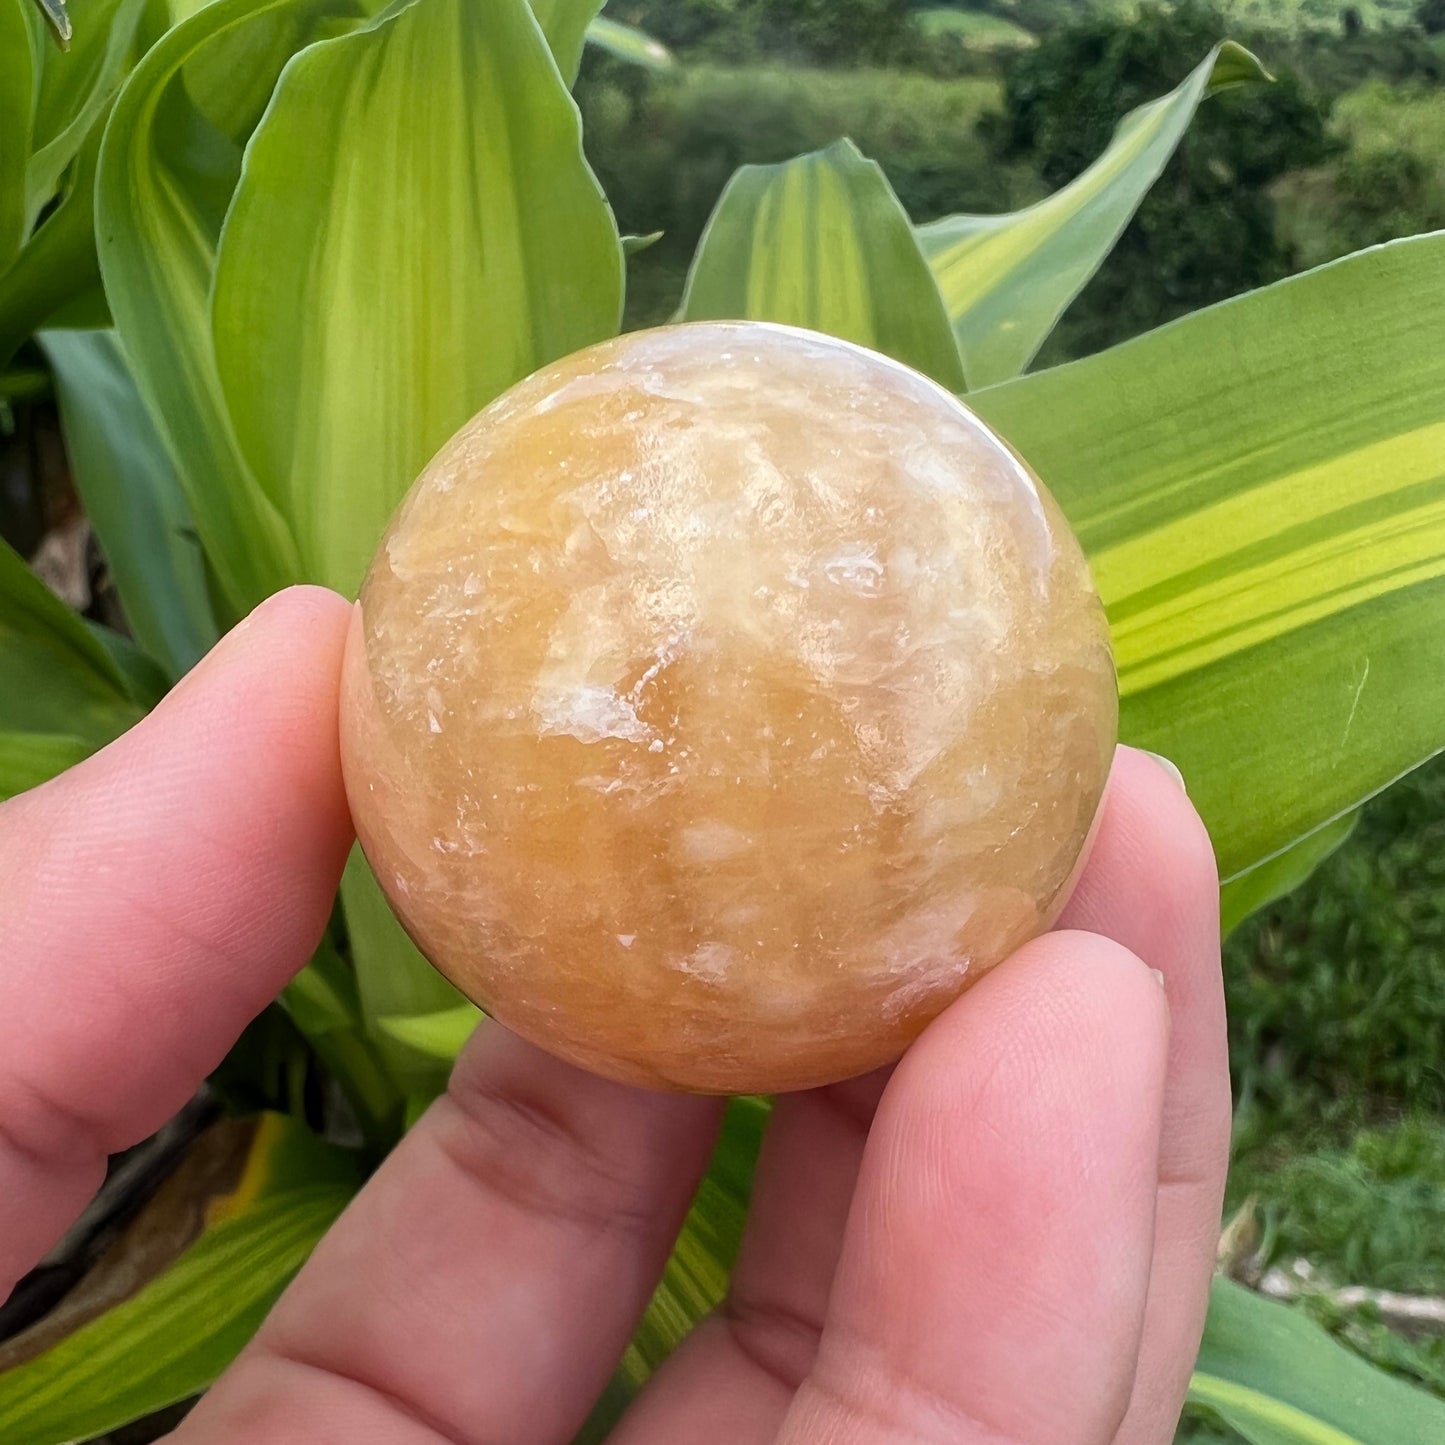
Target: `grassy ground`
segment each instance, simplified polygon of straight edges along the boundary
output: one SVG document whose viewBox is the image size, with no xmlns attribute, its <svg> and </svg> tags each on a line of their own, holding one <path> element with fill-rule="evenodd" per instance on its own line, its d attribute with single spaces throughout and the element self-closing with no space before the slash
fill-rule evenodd
<svg viewBox="0 0 1445 1445">
<path fill-rule="evenodd" d="M 1302 1258 L 1328 1283 L 1445 1296 L 1445 886 L 1445 762 L 1444 758 L 1424 767 L 1366 807 L 1352 838 L 1296 893 L 1243 924 L 1226 945 L 1225 964 L 1231 1019 L 1231 1060 L 1238 1105 L 1227 1209 L 1252 1211 L 1263 1264 L 1286 1268 Z M 1445 1338 L 1409 1340 L 1382 1325 L 1371 1311 L 1343 1312 L 1324 1300 L 1303 1306 L 1333 1333 L 1382 1367 L 1445 1397 Z M 1177 1445 L 1238 1445 L 1242 1438 L 1199 1417 L 1186 1416 Z"/>
<path fill-rule="evenodd" d="M 1352 838 L 1302 889 L 1239 928 L 1226 948 L 1226 976 L 1231 1008 L 1231 1049 L 1237 1099 L 1235 1156 L 1230 1183 L 1231 1208 L 1255 1200 L 1267 1261 L 1285 1266 L 1303 1257 L 1333 1281 L 1415 1293 L 1445 1295 L 1445 878 L 1445 760 L 1436 760 L 1367 806 Z M 1377 1361 L 1445 1395 L 1445 1339 L 1410 1344 L 1370 1319 L 1319 1311 L 1325 1322 Z"/>
</svg>

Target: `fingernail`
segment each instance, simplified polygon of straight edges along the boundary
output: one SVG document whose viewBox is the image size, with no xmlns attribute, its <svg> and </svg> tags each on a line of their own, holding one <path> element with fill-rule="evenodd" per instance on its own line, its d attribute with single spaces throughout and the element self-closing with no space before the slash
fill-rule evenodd
<svg viewBox="0 0 1445 1445">
<path fill-rule="evenodd" d="M 1147 750 L 1141 749 L 1145 754 L 1156 762 L 1163 770 L 1167 772 L 1180 789 L 1187 796 L 1187 786 L 1179 767 L 1170 759 L 1158 753 Z"/>
<path fill-rule="evenodd" d="M 1149 971 L 1154 977 L 1162 990 L 1166 987 L 1165 975 L 1160 970 L 1151 968 Z"/>
</svg>

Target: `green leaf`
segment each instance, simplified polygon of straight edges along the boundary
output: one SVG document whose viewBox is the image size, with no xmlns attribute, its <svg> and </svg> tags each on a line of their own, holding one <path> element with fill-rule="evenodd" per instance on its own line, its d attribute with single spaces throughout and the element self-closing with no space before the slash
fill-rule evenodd
<svg viewBox="0 0 1445 1445">
<path fill-rule="evenodd" d="M 13 549 L 0 541 L 0 730 L 59 734 L 66 738 L 84 740 L 92 750 L 115 737 L 143 715 L 132 696 L 128 679 L 97 635 L 41 582 Z"/>
<path fill-rule="evenodd" d="M 39 338 L 54 371 L 67 448 L 76 487 L 104 553 L 134 637 L 149 654 L 162 662 L 172 680 L 188 670 L 217 639 L 199 542 L 172 465 L 139 394 L 115 334 L 110 331 L 50 331 Z"/>
<path fill-rule="evenodd" d="M 708 222 L 692 264 L 681 309 L 683 320 L 751 318 L 807 327 L 867 346 L 923 371 L 956 391 L 963 388 L 963 374 L 940 294 L 900 204 L 879 167 L 862 156 L 852 142 L 845 140 L 780 165 L 744 166 L 730 180 Z"/>
<path fill-rule="evenodd" d="M 212 1225 L 172 1266 L 132 1295 L 44 1352 L 0 1375 L 0 1418 L 5 1419 L 5 1445 L 56 1445 L 101 1434 L 206 1388 L 249 1339 L 270 1307 L 356 1190 L 355 1165 L 292 1122 L 269 1115 L 259 1131 L 243 1183 Z"/>
<path fill-rule="evenodd" d="M 507 387 L 542 364 L 613 333 L 620 317 L 623 260 L 615 223 L 581 150 L 579 118 L 525 0 L 417 0 L 355 33 L 314 46 L 292 61 L 250 146 L 220 248 L 214 307 L 217 359 L 239 438 L 268 492 L 295 530 L 307 576 L 353 595 L 389 516 L 424 463 L 459 426 Z"/>
<path fill-rule="evenodd" d="M 1193 315 L 1100 355 L 980 393 L 971 399 L 1052 488 L 1081 539 L 1108 609 L 1120 678 L 1123 739 L 1168 756 L 1180 766 L 1213 838 L 1225 880 L 1243 872 L 1344 814 L 1445 745 L 1445 389 L 1445 232 L 1377 248 Z"/>
<path fill-rule="evenodd" d="M 605 0 L 530 0 L 531 8 L 554 56 L 557 66 L 569 88 L 576 81 L 588 30 Z"/>
<path fill-rule="evenodd" d="M 0 274 L 6 270 L 17 256 L 27 233 L 26 178 L 31 142 L 37 73 L 40 63 L 28 11 L 31 0 L 0 0 L 0 137 L 5 137 L 0 149 Z"/>
<path fill-rule="evenodd" d="M 1022 373 L 1066 308 L 1103 261 L 1179 143 L 1200 101 L 1208 94 L 1250 80 L 1270 78 L 1256 59 L 1245 49 L 1227 41 L 1212 52 L 1174 92 L 1134 110 L 1122 120 L 1104 154 L 1070 184 L 1032 207 L 1006 215 L 956 215 L 918 228 L 918 236 L 943 293 L 970 387 L 988 386 Z"/>
<path fill-rule="evenodd" d="M 1359 817 L 1358 812 L 1350 812 L 1304 838 L 1272 858 L 1237 876 L 1221 888 L 1221 932 L 1225 937 L 1247 917 L 1290 893 L 1307 879 L 1323 861 L 1336 851 L 1351 834 Z"/>
<path fill-rule="evenodd" d="M 377 1018 L 377 1026 L 380 1032 L 422 1053 L 450 1065 L 485 1016 L 474 1004 L 466 1003 L 456 1007 L 428 1014 Z"/>
<path fill-rule="evenodd" d="M 664 233 L 661 229 L 645 234 L 630 234 L 621 236 L 621 242 L 625 255 L 630 258 L 648 250 L 662 238 Z"/>
<path fill-rule="evenodd" d="M 353 850 L 342 879 L 341 892 L 353 964 L 356 971 L 363 1017 L 394 1078 L 404 1090 L 429 1097 L 444 1089 L 450 1063 L 398 1037 L 393 1030 L 400 1018 L 424 1018 L 461 1009 L 466 1003 L 460 993 L 424 959 L 397 921 L 359 848 Z M 384 1030 L 379 1022 L 386 1018 L 392 1029 Z"/>
<path fill-rule="evenodd" d="M 278 78 L 290 57 L 310 43 L 359 28 L 370 12 L 382 7 L 374 0 L 327 0 L 309 7 L 294 6 L 274 16 L 271 25 L 253 25 L 235 33 L 224 47 L 209 47 L 186 65 L 185 86 L 197 109 L 215 129 L 239 141 L 252 135 L 274 93 Z M 239 179 L 239 150 L 232 182 Z"/>
<path fill-rule="evenodd" d="M 672 52 L 664 45 L 638 28 L 599 15 L 587 28 L 586 37 L 587 42 L 620 60 L 654 70 L 667 70 L 676 63 Z"/>
<path fill-rule="evenodd" d="M 169 690 L 170 680 L 157 662 L 138 648 L 128 637 L 87 619 L 84 624 L 106 651 L 123 679 L 130 697 L 144 712 L 149 712 Z"/>
<path fill-rule="evenodd" d="M 1380 1371 L 1342 1347 L 1300 1313 L 1263 1298 L 1228 1280 L 1215 1280 L 1207 1326 L 1190 1391 L 1191 1401 L 1206 1408 L 1254 1445 L 1436 1445 L 1445 1438 L 1445 1403 Z"/>
<path fill-rule="evenodd" d="M 96 196 L 100 261 L 116 324 L 142 398 L 158 425 L 229 615 L 240 615 L 271 593 L 301 577 L 293 540 L 279 514 L 252 477 L 241 456 L 220 390 L 209 323 L 209 299 L 221 220 L 238 176 L 244 135 L 223 133 L 192 101 L 186 83 L 189 65 L 205 66 L 211 88 L 206 103 L 216 114 L 227 108 L 217 86 L 229 86 L 241 97 L 252 95 L 261 77 L 227 60 L 255 60 L 258 39 L 282 31 L 299 45 L 330 8 L 323 0 L 215 0 L 168 32 L 136 67 L 115 103 L 102 146 Z"/>
<path fill-rule="evenodd" d="M 355 972 L 327 939 L 317 950 L 311 961 L 282 992 L 281 1006 L 347 1096 L 367 1142 L 381 1149 L 389 1147 L 398 1136 L 403 1104 L 401 1092 L 387 1070 L 382 1053 L 370 1037 L 364 1023 Z"/>
<path fill-rule="evenodd" d="M 63 51 L 52 45 L 37 46 L 41 67 L 26 178 L 26 231 L 54 195 L 65 172 L 104 115 L 133 58 L 136 33 L 147 0 L 73 0 L 74 41 Z"/>
<path fill-rule="evenodd" d="M 5 731 L 0 733 L 0 802 L 48 780 L 89 755 L 94 747 L 83 739 L 56 733 L 40 733 Z"/>
<path fill-rule="evenodd" d="M 82 295 L 99 289 L 100 281 L 94 233 L 94 186 L 101 134 L 98 126 L 77 158 L 63 198 L 27 242 L 12 268 L 0 275 L 0 365 L 7 364 L 29 335 Z"/>
</svg>

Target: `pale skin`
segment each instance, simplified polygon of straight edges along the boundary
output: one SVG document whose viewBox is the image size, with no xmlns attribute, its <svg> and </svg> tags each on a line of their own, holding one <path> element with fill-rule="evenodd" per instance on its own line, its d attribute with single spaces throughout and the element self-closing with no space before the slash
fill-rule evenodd
<svg viewBox="0 0 1445 1445">
<path fill-rule="evenodd" d="M 1148 755 L 1120 749 L 1088 866 L 1057 930 L 1025 946 L 937 1019 L 891 1072 L 779 1100 L 757 1173 L 752 1214 L 727 1303 L 684 1344 L 620 1424 L 617 1445 L 1163 1445 L 1171 1439 L 1202 1327 L 1222 1197 L 1230 1117 L 1214 865 L 1205 831 L 1176 780 Z M 84 764 L 0 809 L 0 1297 L 56 1241 L 100 1184 L 107 1155 L 141 1140 L 177 1110 L 319 940 L 352 836 L 338 766 L 335 696 L 348 604 L 321 589 L 295 589 L 272 599 L 223 641 L 145 722 Z M 249 1347 L 177 1432 L 183 1442 L 566 1445 L 606 1382 L 647 1301 L 707 1159 L 722 1105 L 601 1083 L 487 1024 L 467 1047 L 450 1084 L 324 1240 Z"/>
</svg>

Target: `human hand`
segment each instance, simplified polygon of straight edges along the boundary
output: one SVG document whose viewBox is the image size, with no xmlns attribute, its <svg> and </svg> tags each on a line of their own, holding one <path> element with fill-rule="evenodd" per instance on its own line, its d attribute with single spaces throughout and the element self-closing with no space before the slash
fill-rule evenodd
<svg viewBox="0 0 1445 1445">
<path fill-rule="evenodd" d="M 1171 1437 L 1203 1324 L 1230 1126 L 1214 867 L 1205 832 L 1178 785 L 1148 756 L 1120 749 L 1090 860 L 1058 930 L 1027 945 L 938 1018 L 892 1072 L 779 1099 L 758 1168 L 752 1210 L 728 1303 L 683 1345 L 617 1429 L 620 1445 L 1164 1445 Z M 250 1020 L 308 958 L 324 927 L 351 836 L 337 758 L 336 685 L 348 606 L 320 589 L 296 589 L 264 604 L 130 734 L 63 776 L 0 807 L 0 1296 L 64 1231 L 102 1179 L 106 1156 L 145 1137 L 181 1106 Z M 586 1076 L 488 1023 L 466 1048 L 450 1085 L 330 1232 L 242 1356 L 181 1426 L 179 1441 L 566 1444 L 610 1376 L 656 1281 L 713 1143 L 720 1102 L 634 1090 Z"/>
</svg>

